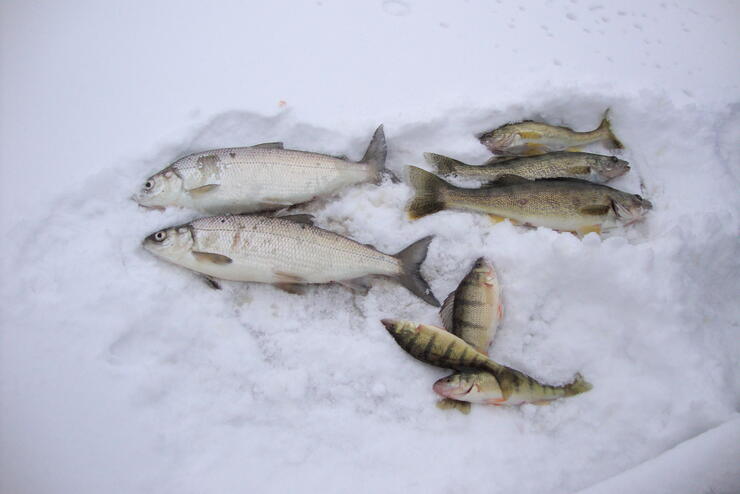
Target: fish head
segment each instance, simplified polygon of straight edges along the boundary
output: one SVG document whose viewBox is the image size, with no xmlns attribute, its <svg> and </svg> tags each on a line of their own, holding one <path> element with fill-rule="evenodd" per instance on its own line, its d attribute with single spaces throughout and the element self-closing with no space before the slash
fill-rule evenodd
<svg viewBox="0 0 740 494">
<path fill-rule="evenodd" d="M 143 183 L 141 189 L 132 198 L 142 206 L 152 208 L 160 208 L 176 204 L 178 197 L 182 190 L 182 179 L 170 167 L 150 177 Z"/>
<path fill-rule="evenodd" d="M 433 386 L 434 391 L 441 396 L 462 401 L 472 392 L 476 384 L 476 373 L 463 373 L 456 373 L 436 381 Z"/>
<path fill-rule="evenodd" d="M 146 237 L 142 243 L 144 249 L 159 257 L 173 261 L 181 258 L 192 251 L 193 241 L 192 230 L 186 225 L 172 227 L 157 231 Z"/>
<path fill-rule="evenodd" d="M 618 199 L 612 200 L 614 212 L 619 220 L 626 225 L 630 225 L 643 220 L 648 211 L 652 209 L 652 203 L 639 195 L 633 194 L 625 194 Z"/>
<path fill-rule="evenodd" d="M 475 262 L 471 272 L 477 279 L 482 284 L 493 286 L 497 283 L 497 277 L 496 272 L 492 264 L 484 257 L 480 257 Z"/>
<path fill-rule="evenodd" d="M 591 163 L 592 171 L 595 175 L 595 177 L 601 181 L 607 181 L 625 174 L 630 170 L 629 163 L 614 156 L 605 156 L 605 157 L 595 160 Z"/>
<path fill-rule="evenodd" d="M 507 125 L 485 133 L 478 135 L 478 140 L 494 154 L 504 154 L 511 148 L 521 144 L 521 139 L 518 132 L 511 128 Z"/>
</svg>

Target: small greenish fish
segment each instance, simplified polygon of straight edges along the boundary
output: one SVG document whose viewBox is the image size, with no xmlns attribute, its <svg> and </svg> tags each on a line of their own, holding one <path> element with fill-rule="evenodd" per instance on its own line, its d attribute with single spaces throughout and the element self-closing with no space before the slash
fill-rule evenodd
<svg viewBox="0 0 740 494">
<path fill-rule="evenodd" d="M 612 132 L 607 110 L 599 127 L 589 132 L 577 132 L 567 127 L 551 125 L 530 120 L 504 125 L 493 130 L 478 135 L 480 142 L 488 148 L 494 154 L 509 155 L 533 155 L 556 151 L 575 149 L 597 142 L 602 142 L 608 149 L 622 149 L 623 145 Z"/>
<path fill-rule="evenodd" d="M 495 362 L 460 338 L 442 328 L 403 320 L 385 319 L 381 321 L 391 335 L 402 348 L 413 357 L 425 363 L 462 372 L 481 371 L 494 377 L 499 391 L 499 404 L 515 404 L 523 396 L 529 396 L 538 393 L 546 400 L 550 392 L 548 388 L 557 388 L 540 383 L 519 371 Z M 460 399 L 450 393 L 451 396 L 442 395 L 459 401 L 471 401 L 464 399 Z M 447 392 L 447 388 L 442 388 L 440 384 L 439 390 Z M 461 398 L 466 398 L 461 394 Z"/>
<path fill-rule="evenodd" d="M 277 217 L 258 215 L 235 215 L 202 218 L 183 225 L 166 228 L 150 235 L 143 242 L 144 248 L 158 257 L 211 278 L 236 281 L 269 283 L 291 293 L 300 293 L 305 284 L 339 283 L 361 293 L 367 293 L 372 277 L 383 277 L 394 280 L 431 305 L 440 306 L 420 272 L 420 267 L 426 256 L 431 236 L 420 239 L 395 255 L 385 254 L 372 247 L 313 225 L 309 214 Z"/>
<path fill-rule="evenodd" d="M 487 354 L 497 328 L 503 316 L 503 306 L 501 300 L 501 290 L 495 270 L 489 261 L 482 257 L 477 259 L 472 269 L 462 280 L 456 290 L 450 293 L 443 303 L 440 313 L 444 328 L 458 336 L 481 353 Z"/>
<path fill-rule="evenodd" d="M 409 178 L 416 194 L 407 209 L 410 219 L 416 219 L 446 209 L 466 210 L 488 214 L 495 222 L 508 218 L 519 224 L 548 227 L 556 230 L 575 232 L 581 235 L 623 225 L 629 225 L 643 219 L 652 204 L 638 195 L 626 193 L 607 186 L 577 179 L 543 179 L 531 181 L 517 176 L 507 175 L 488 185 L 477 189 L 457 187 L 422 169 L 411 166 L 409 170 Z"/>
<path fill-rule="evenodd" d="M 466 371 L 453 374 L 436 382 L 433 387 L 434 391 L 440 395 L 453 400 L 473 403 L 495 405 L 499 406 L 504 405 L 514 406 L 529 403 L 539 405 L 544 405 L 558 398 L 574 396 L 592 389 L 592 385 L 584 380 L 581 375 L 577 374 L 571 383 L 561 386 L 543 385 L 526 375 L 526 379 L 517 378 L 511 392 L 507 394 L 504 390 L 499 379 L 492 373 L 485 371 Z"/>
<path fill-rule="evenodd" d="M 363 158 L 357 163 L 344 158 L 316 153 L 287 149 L 279 142 L 261 144 L 249 147 L 225 148 L 191 154 L 179 159 L 146 180 L 141 189 L 133 198 L 143 207 L 158 208 L 173 206 L 193 209 L 211 214 L 242 213 L 280 209 L 334 193 L 347 186 L 369 182 L 379 183 L 385 174 L 395 178 L 385 167 L 387 149 L 382 125 L 376 130 Z"/>
<path fill-rule="evenodd" d="M 517 157 L 506 159 L 494 159 L 478 166 L 472 166 L 448 157 L 432 153 L 424 153 L 425 160 L 436 167 L 439 174 L 492 182 L 506 175 L 514 175 L 533 180 L 545 178 L 573 178 L 582 179 L 598 183 L 603 183 L 626 173 L 630 168 L 627 162 L 616 157 L 589 153 L 560 151 L 535 156 Z"/>
</svg>

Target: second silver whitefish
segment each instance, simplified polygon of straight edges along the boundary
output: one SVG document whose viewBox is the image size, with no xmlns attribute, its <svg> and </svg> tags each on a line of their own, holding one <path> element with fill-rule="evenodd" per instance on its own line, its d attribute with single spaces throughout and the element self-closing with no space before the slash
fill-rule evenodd
<svg viewBox="0 0 740 494">
<path fill-rule="evenodd" d="M 336 282 L 361 292 L 367 292 L 372 277 L 383 277 L 395 280 L 424 301 L 437 307 L 439 303 L 419 271 L 432 237 L 420 239 L 395 255 L 385 254 L 372 247 L 312 225 L 309 215 L 275 217 L 258 215 L 238 215 L 202 218 L 186 224 L 161 230 L 147 237 L 143 243 L 144 248 L 161 258 L 212 278 L 237 281 L 270 283 L 289 292 L 300 292 L 303 285 Z"/>
<path fill-rule="evenodd" d="M 279 209 L 309 201 L 317 197 L 331 194 L 346 186 L 369 182 L 379 183 L 385 173 L 393 177 L 385 168 L 387 148 L 382 124 L 377 128 L 364 156 L 359 162 L 323 154 L 287 149 L 279 142 L 261 144 L 249 147 L 227 148 L 196 153 L 183 157 L 147 179 L 134 198 L 141 206 L 156 208 L 175 206 L 193 209 L 211 214 L 242 213 Z"/>
</svg>

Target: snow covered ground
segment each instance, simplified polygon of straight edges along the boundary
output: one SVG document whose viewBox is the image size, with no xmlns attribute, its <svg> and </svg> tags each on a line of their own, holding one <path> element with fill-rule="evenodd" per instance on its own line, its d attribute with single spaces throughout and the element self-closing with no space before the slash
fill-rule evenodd
<svg viewBox="0 0 740 494">
<path fill-rule="evenodd" d="M 0 7 L 0 220 L 4 234 L 0 254 L 0 489 L 3 493 L 92 492 L 430 492 L 625 492 L 662 492 L 669 471 L 671 492 L 740 492 L 740 454 L 729 438 L 738 437 L 740 401 L 738 275 L 740 271 L 740 70 L 737 2 L 547 1 L 541 3 L 412 1 L 320 2 L 235 3 L 154 2 L 111 5 L 103 2 L 4 2 Z M 145 212 L 128 199 L 148 175 L 190 150 L 282 140 L 287 147 L 360 157 L 376 124 L 385 123 L 389 144 L 389 167 L 401 175 L 406 164 L 424 165 L 420 153 L 431 150 L 477 164 L 490 156 L 472 134 L 520 118 L 537 118 L 590 131 L 608 106 L 633 170 L 613 185 L 646 196 L 656 205 L 644 225 L 604 238 L 522 229 L 472 214 L 447 211 L 409 223 L 402 210 L 412 191 L 403 183 L 354 187 L 311 209 L 320 225 L 393 253 L 427 233 L 437 235 L 422 270 L 440 300 L 454 288 L 475 258 L 485 254 L 497 265 L 507 311 L 491 355 L 546 382 L 560 383 L 580 370 L 595 387 L 591 392 L 544 407 L 474 407 L 470 415 L 437 410 L 431 384 L 446 371 L 417 363 L 397 347 L 378 321 L 385 316 L 438 322 L 436 311 L 393 283 L 379 281 L 365 298 L 338 287 L 316 287 L 300 298 L 266 286 L 230 284 L 215 292 L 190 273 L 157 260 L 139 247 L 142 238 L 156 229 L 196 217 L 190 211 Z"/>
</svg>

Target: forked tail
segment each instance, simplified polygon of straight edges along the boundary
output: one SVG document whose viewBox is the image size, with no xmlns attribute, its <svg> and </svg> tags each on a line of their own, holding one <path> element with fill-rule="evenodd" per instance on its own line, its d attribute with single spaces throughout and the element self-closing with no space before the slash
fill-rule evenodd
<svg viewBox="0 0 740 494">
<path fill-rule="evenodd" d="M 623 149 L 624 147 L 620 140 L 616 137 L 612 130 L 611 125 L 609 119 L 609 109 L 607 109 L 604 114 L 604 116 L 598 130 L 604 131 L 608 134 L 604 142 L 606 147 L 610 149 Z"/>
<path fill-rule="evenodd" d="M 409 166 L 409 180 L 415 191 L 415 196 L 409 204 L 407 208 L 408 215 L 410 219 L 416 219 L 443 210 L 445 206 L 443 195 L 444 190 L 448 187 L 447 182 L 424 170 L 413 166 Z"/>
<path fill-rule="evenodd" d="M 387 152 L 387 146 L 382 123 L 376 130 L 360 163 L 369 165 L 375 171 L 375 183 L 380 183 L 384 176 L 389 176 L 394 183 L 399 181 L 393 173 L 385 167 Z"/>
<path fill-rule="evenodd" d="M 401 284 L 415 295 L 431 305 L 438 307 L 441 305 L 435 297 L 428 284 L 422 277 L 420 271 L 421 265 L 426 258 L 428 247 L 434 236 L 427 236 L 415 242 L 394 256 L 401 262 L 402 272 L 396 277 L 400 284 Z"/>
<path fill-rule="evenodd" d="M 564 386 L 565 396 L 572 396 L 586 392 L 592 389 L 592 385 L 586 381 L 580 373 L 577 373 L 573 382 Z"/>
</svg>

